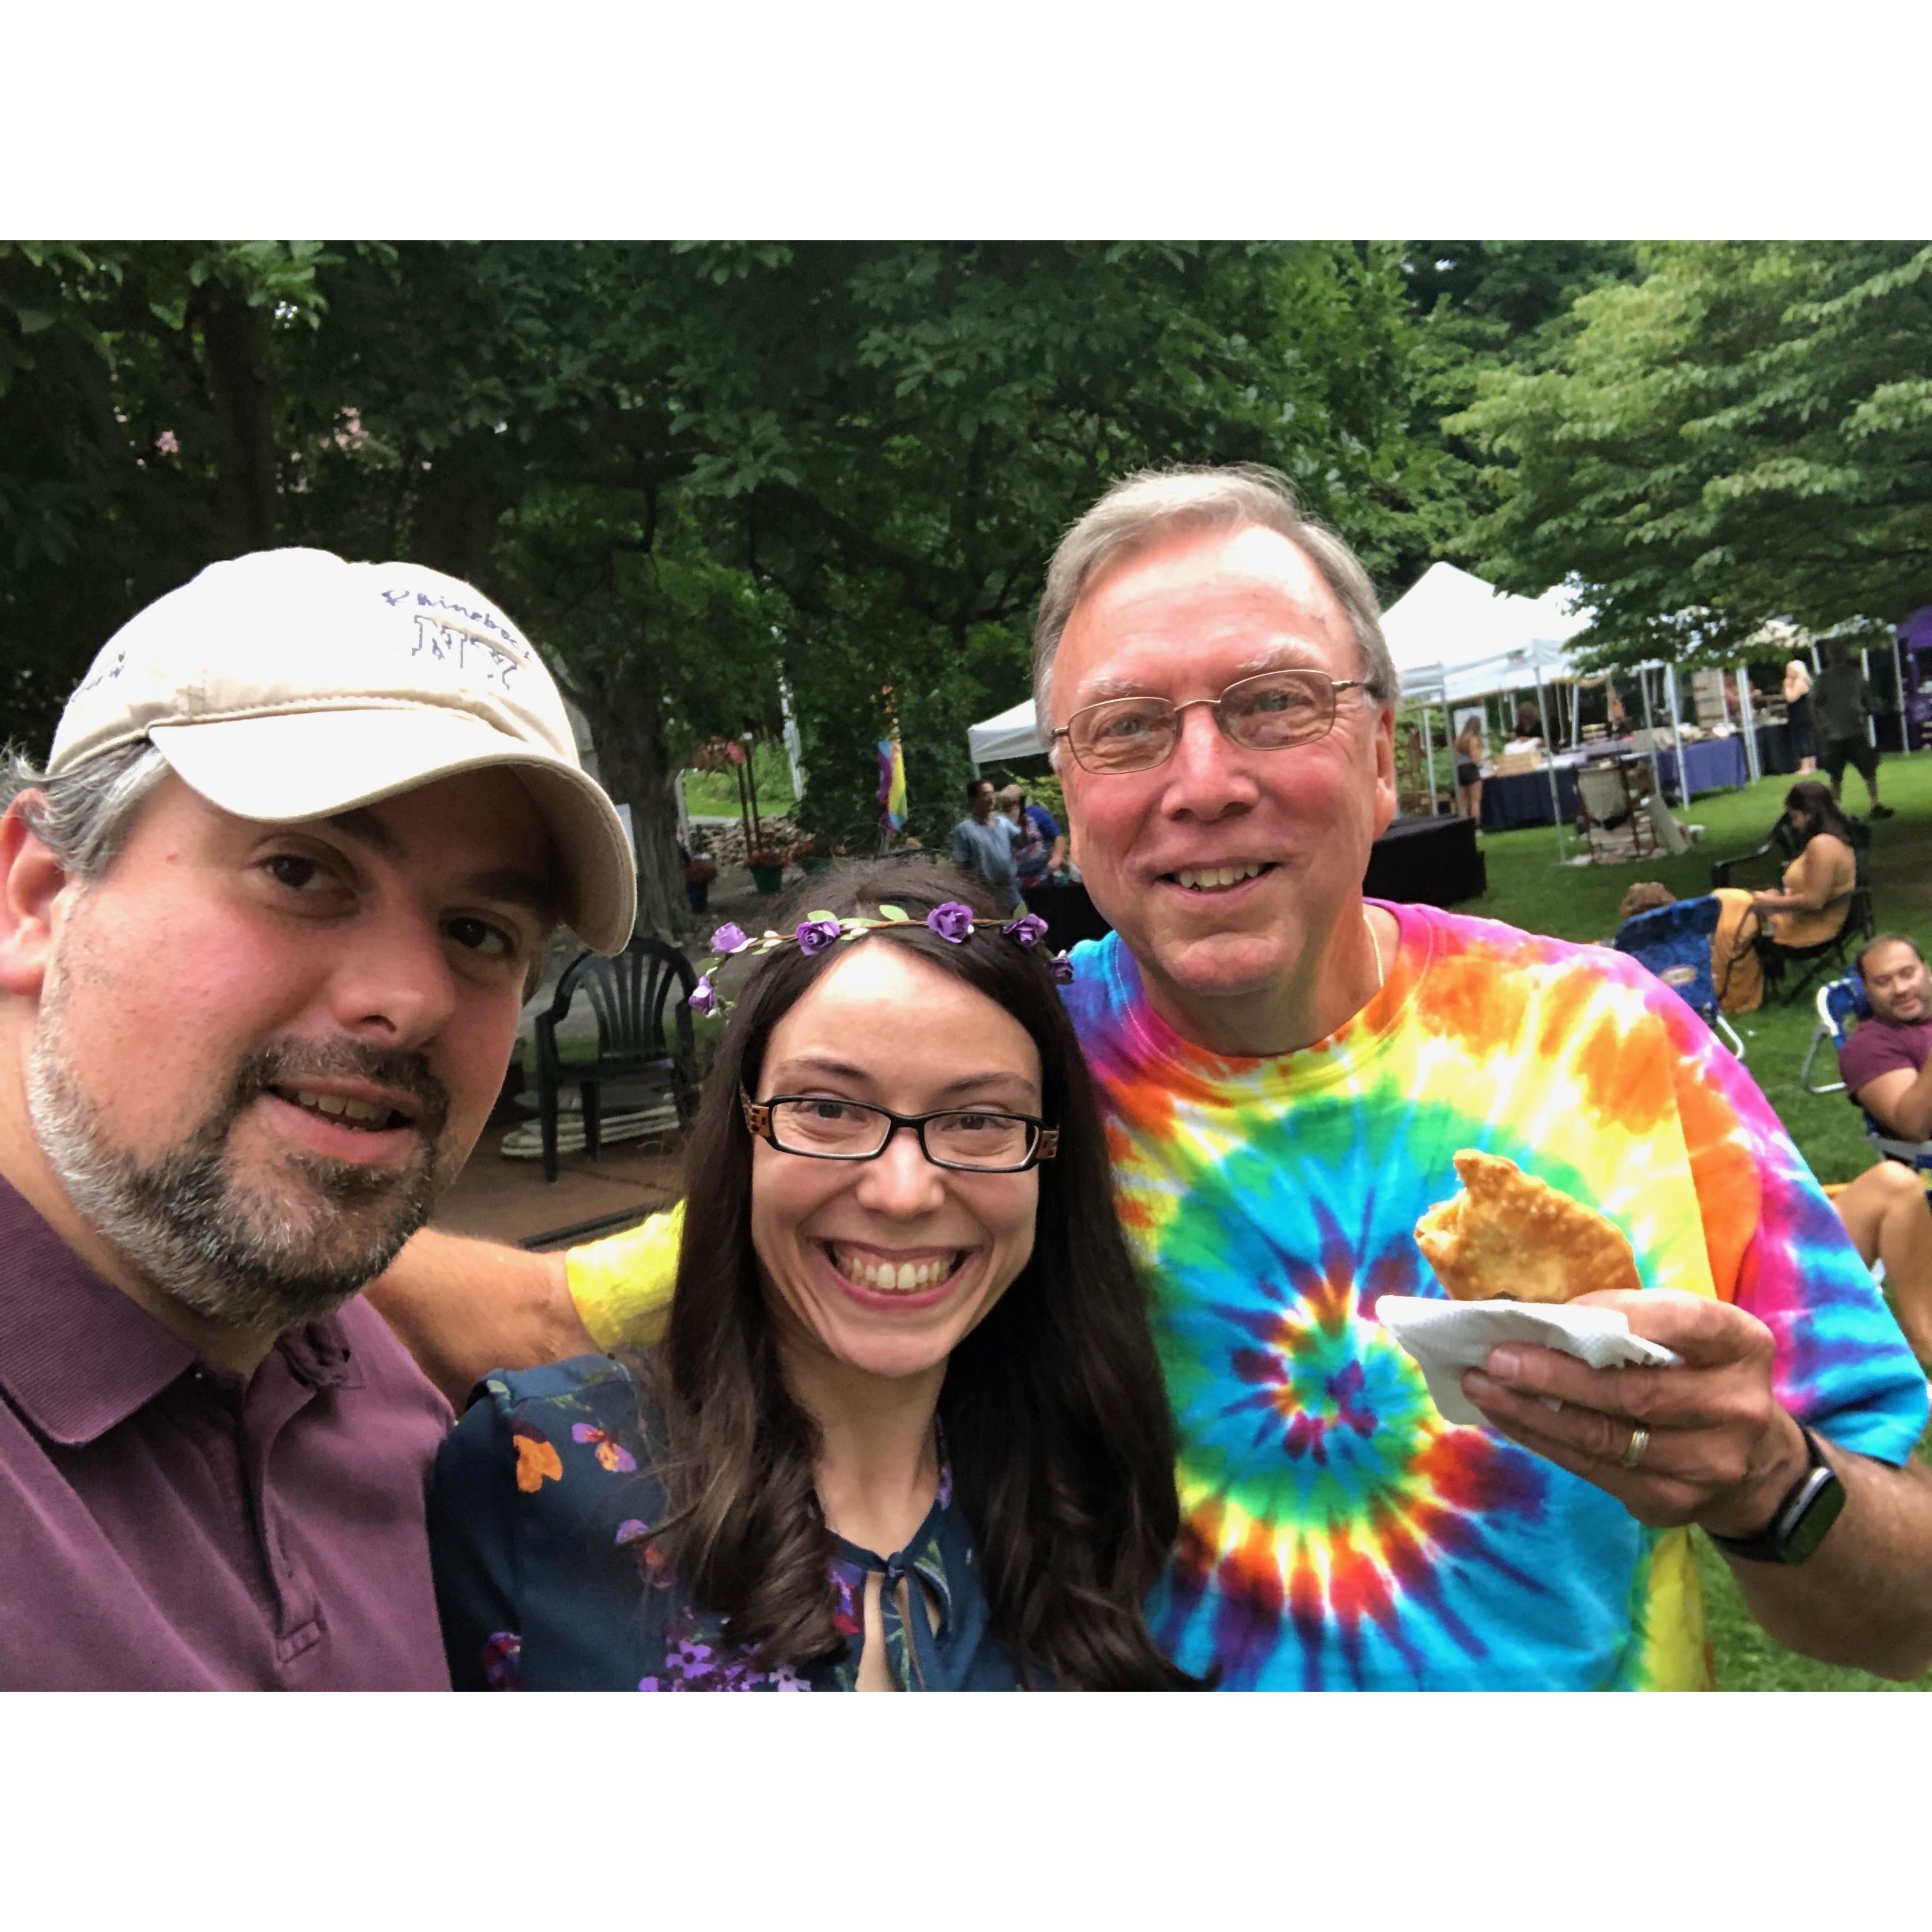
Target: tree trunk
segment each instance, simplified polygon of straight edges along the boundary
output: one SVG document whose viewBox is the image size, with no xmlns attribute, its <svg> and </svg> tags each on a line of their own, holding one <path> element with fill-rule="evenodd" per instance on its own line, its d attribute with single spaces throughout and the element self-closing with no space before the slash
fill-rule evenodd
<svg viewBox="0 0 1932 1932">
<path fill-rule="evenodd" d="M 221 522 L 238 551 L 252 551 L 273 547 L 280 518 L 272 389 L 266 353 L 265 311 L 208 288 L 200 320 L 207 352 L 209 385 L 229 454 L 218 471 L 217 507 Z"/>
<path fill-rule="evenodd" d="M 630 805 L 638 858 L 638 930 L 677 944 L 692 928 L 692 918 L 684 893 L 682 867 L 678 853 L 672 771 L 662 730 L 660 687 L 645 652 L 640 652 L 613 670 L 573 677 L 573 692 L 591 718 L 602 782 L 614 801 Z"/>
</svg>

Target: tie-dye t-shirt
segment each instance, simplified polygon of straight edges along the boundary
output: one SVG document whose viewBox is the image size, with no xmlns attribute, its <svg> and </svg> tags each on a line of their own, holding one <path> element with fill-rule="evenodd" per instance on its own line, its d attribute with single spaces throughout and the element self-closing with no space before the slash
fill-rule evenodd
<svg viewBox="0 0 1932 1932">
<path fill-rule="evenodd" d="M 1677 998 L 1631 959 L 1426 908 L 1400 906 L 1402 944 L 1378 996 L 1330 1039 L 1290 1056 L 1231 1060 L 1185 1043 L 1148 1008 L 1132 959 L 1115 937 L 1076 948 L 1069 1001 L 1106 1103 L 1122 1217 L 1149 1273 L 1158 1339 L 1181 1438 L 1181 1549 L 1149 1609 L 1156 1636 L 1190 1670 L 1219 1660 L 1228 1688 L 1704 1688 L 1710 1673 L 1688 1532 L 1648 1530 L 1605 1492 L 1489 1431 L 1444 1422 L 1414 1365 L 1372 1318 L 1377 1296 L 1441 1294 L 1412 1236 L 1420 1214 L 1456 1188 L 1451 1156 L 1465 1146 L 1497 1152 L 1606 1213 L 1629 1234 L 1646 1283 L 1735 1300 L 1777 1336 L 1776 1393 L 1792 1413 L 1850 1450 L 1903 1462 L 1927 1422 L 1927 1385 L 1833 1210 L 1749 1076 Z"/>
</svg>

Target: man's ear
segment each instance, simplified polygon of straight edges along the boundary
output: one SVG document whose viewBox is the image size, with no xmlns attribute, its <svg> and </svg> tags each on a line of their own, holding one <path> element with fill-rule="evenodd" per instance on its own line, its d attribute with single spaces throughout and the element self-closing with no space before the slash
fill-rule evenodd
<svg viewBox="0 0 1932 1932">
<path fill-rule="evenodd" d="M 38 998 L 64 912 L 79 885 L 28 823 L 25 802 L 38 795 L 29 791 L 17 795 L 0 820 L 0 992 L 28 998 Z"/>
<path fill-rule="evenodd" d="M 1380 707 L 1376 727 L 1374 749 L 1376 776 L 1375 836 L 1379 837 L 1386 830 L 1396 814 L 1398 800 L 1394 742 L 1394 706 L 1391 704 Z"/>
</svg>

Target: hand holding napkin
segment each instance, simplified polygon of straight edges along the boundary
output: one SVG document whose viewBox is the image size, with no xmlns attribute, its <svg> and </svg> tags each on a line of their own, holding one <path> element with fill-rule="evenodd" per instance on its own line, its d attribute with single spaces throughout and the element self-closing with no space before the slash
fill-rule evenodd
<svg viewBox="0 0 1932 1932">
<path fill-rule="evenodd" d="M 1672 1366 L 1682 1359 L 1670 1348 L 1633 1334 L 1622 1310 L 1599 1306 L 1450 1300 L 1384 1295 L 1373 1304 L 1376 1318 L 1423 1370 L 1431 1396 L 1445 1420 L 1457 1424 L 1484 1426 L 1486 1420 L 1464 1396 L 1460 1384 L 1462 1370 L 1484 1367 L 1492 1348 L 1511 1341 L 1560 1350 L 1598 1369 L 1632 1365 Z"/>
</svg>

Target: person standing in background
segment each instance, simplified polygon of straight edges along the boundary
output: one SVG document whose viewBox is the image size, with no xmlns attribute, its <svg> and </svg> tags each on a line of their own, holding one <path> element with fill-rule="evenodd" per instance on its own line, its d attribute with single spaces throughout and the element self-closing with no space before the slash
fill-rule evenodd
<svg viewBox="0 0 1932 1932">
<path fill-rule="evenodd" d="M 1482 765 L 1488 754 L 1486 734 L 1480 720 L 1472 717 L 1455 741 L 1456 760 L 1455 772 L 1458 813 L 1480 824 L 1482 788 Z"/>
<path fill-rule="evenodd" d="M 1022 896 L 1030 888 L 1046 884 L 1065 866 L 1066 839 L 1058 822 L 1044 807 L 1029 802 L 1023 788 L 1016 783 L 1005 787 L 998 795 L 1000 813 L 1015 824 L 1020 836 L 1016 856 L 1018 886 Z"/>
<path fill-rule="evenodd" d="M 1848 763 L 1858 770 L 1866 783 L 1870 800 L 1868 816 L 1875 820 L 1893 816 L 1892 809 L 1880 803 L 1877 781 L 1878 753 L 1869 738 L 1867 725 L 1876 704 L 1872 689 L 1862 670 L 1851 664 L 1844 641 L 1832 638 L 1825 646 L 1825 667 L 1812 688 L 1811 701 L 1815 709 L 1820 757 L 1834 801 L 1840 798 L 1844 772 Z"/>
<path fill-rule="evenodd" d="M 994 789 L 990 779 L 974 778 L 966 789 L 970 814 L 954 827 L 951 852 L 952 862 L 963 870 L 975 874 L 986 883 L 1005 910 L 1012 911 L 1018 901 L 1018 857 L 1021 834 L 1012 821 L 995 810 Z"/>
<path fill-rule="evenodd" d="M 1795 658 L 1786 663 L 1783 685 L 1792 754 L 1798 760 L 1796 770 L 1800 776 L 1810 773 L 1816 769 L 1810 713 L 1810 674 L 1802 660 Z"/>
</svg>

